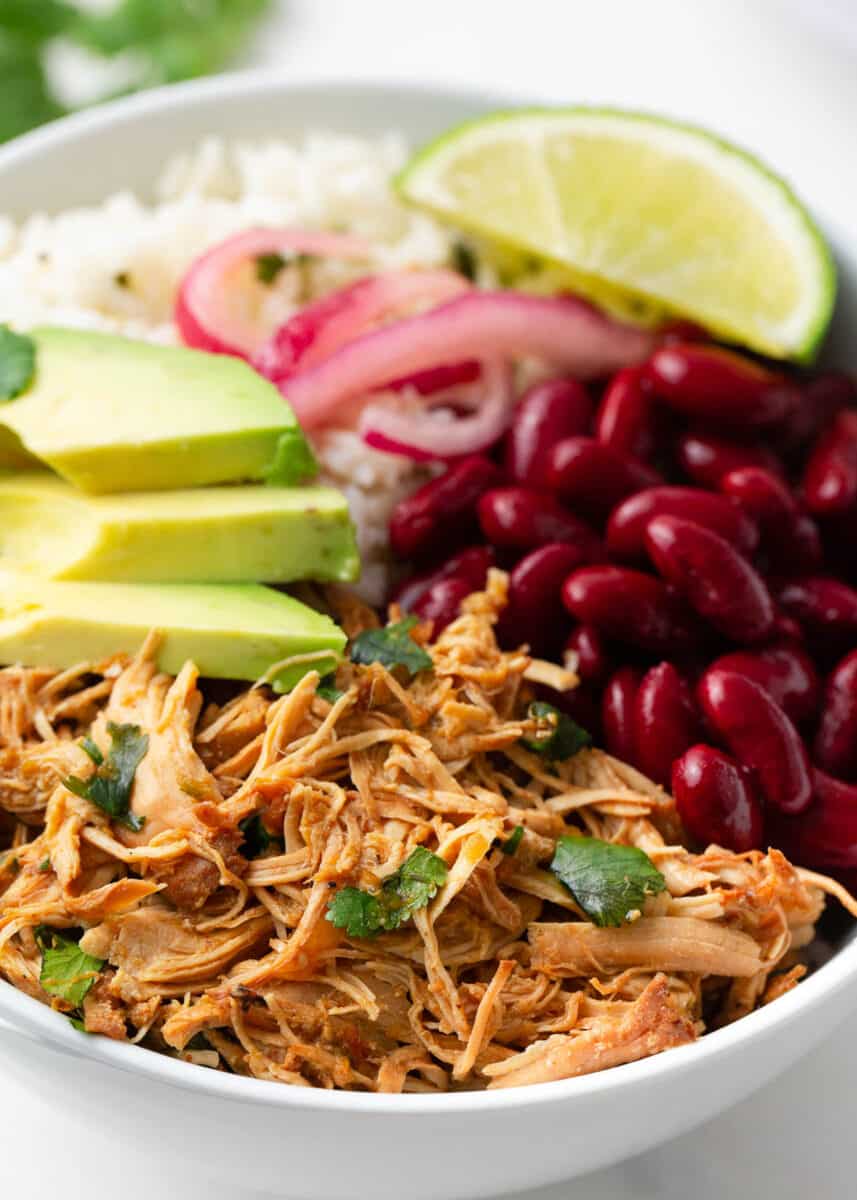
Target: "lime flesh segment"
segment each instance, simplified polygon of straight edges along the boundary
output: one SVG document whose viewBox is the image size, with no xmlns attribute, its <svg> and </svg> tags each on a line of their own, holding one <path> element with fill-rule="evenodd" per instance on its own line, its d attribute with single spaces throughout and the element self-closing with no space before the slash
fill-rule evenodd
<svg viewBox="0 0 857 1200">
<path fill-rule="evenodd" d="M 788 186 L 751 156 L 699 129 L 652 116 L 595 109 L 529 110 L 495 114 L 455 128 L 419 152 L 398 176 L 401 196 L 476 234 L 570 271 L 577 287 L 609 303 L 611 293 L 621 292 L 653 308 L 692 318 L 716 334 L 778 358 L 811 359 L 830 321 L 836 287 L 834 264 L 822 235 Z"/>
</svg>

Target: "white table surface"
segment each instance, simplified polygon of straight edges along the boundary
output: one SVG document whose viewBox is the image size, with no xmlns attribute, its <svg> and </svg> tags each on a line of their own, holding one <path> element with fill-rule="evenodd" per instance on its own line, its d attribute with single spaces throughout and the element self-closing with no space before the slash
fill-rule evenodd
<svg viewBox="0 0 857 1200">
<path fill-rule="evenodd" d="M 853 172 L 855 162 L 830 163 L 822 134 L 829 122 L 852 122 L 857 111 L 857 5 L 854 0 L 789 0 L 786 6 L 768 0 L 486 0 L 281 0 L 279 12 L 247 60 L 283 70 L 353 78 L 389 77 L 490 85 L 548 100 L 616 100 L 629 68 L 638 76 L 640 59 L 651 66 L 634 97 L 639 106 L 711 118 L 697 98 L 717 85 L 730 94 L 732 112 L 741 111 L 741 137 L 750 144 L 767 144 L 761 133 L 769 104 L 788 103 L 793 139 L 781 135 L 775 150 L 779 162 L 796 153 L 810 157 L 819 171 Z M 651 1153 L 572 1184 L 529 1194 L 528 1200 L 720 1200 L 724 1197 L 842 1200 L 856 1193 L 849 1170 L 857 1105 L 857 1015 L 831 1041 L 756 1096 L 693 1133 Z M 152 1200 L 153 1196 L 199 1200 L 242 1200 L 211 1181 L 159 1162 L 156 1146 L 111 1144 L 93 1127 L 82 1128 L 72 1112 L 59 1128 L 35 1099 L 6 1084 L 0 1091 L 0 1155 L 3 1192 L 17 1200 L 117 1200 Z M 825 10 L 815 35 L 813 9 Z"/>
</svg>

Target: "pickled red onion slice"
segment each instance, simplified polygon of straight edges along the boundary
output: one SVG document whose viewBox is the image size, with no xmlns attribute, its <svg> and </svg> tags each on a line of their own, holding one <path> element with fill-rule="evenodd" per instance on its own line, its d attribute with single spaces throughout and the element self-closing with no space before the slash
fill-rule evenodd
<svg viewBox="0 0 857 1200">
<path fill-rule="evenodd" d="M 481 379 L 469 401 L 473 411 L 443 419 L 428 406 L 418 413 L 403 411 L 400 405 L 380 400 L 368 403 L 360 415 L 358 430 L 367 444 L 381 450 L 402 455 L 418 461 L 453 458 L 487 449 L 502 435 L 508 424 L 514 404 L 511 367 L 506 363 L 496 360 L 483 365 Z M 469 402 L 461 395 L 456 397 L 456 407 Z"/>
<path fill-rule="evenodd" d="M 311 231 L 256 228 L 228 238 L 201 255 L 191 264 L 180 285 L 174 316 L 183 341 L 188 346 L 207 351 L 249 358 L 264 341 L 267 334 L 250 311 L 245 290 L 235 288 L 232 278 L 239 269 L 250 261 L 266 254 L 280 254 L 284 257 L 299 254 L 355 260 L 369 259 L 371 247 L 358 237 Z"/>
<path fill-rule="evenodd" d="M 310 367 L 333 353 L 343 345 L 388 320 L 401 316 L 418 304 L 424 308 L 434 307 L 470 289 L 470 285 L 460 274 L 439 268 L 387 272 L 369 276 L 337 290 L 304 307 L 281 326 L 260 348 L 253 360 L 255 368 L 278 385 L 299 370 Z"/>
<path fill-rule="evenodd" d="M 471 291 L 425 313 L 394 322 L 348 342 L 318 364 L 298 371 L 280 386 L 305 429 L 317 428 L 334 420 L 342 407 L 398 378 L 444 364 L 473 359 L 491 360 L 535 355 L 579 378 L 592 378 L 645 360 L 657 341 L 653 333 L 615 322 L 572 297 L 547 298 L 501 291 Z"/>
</svg>

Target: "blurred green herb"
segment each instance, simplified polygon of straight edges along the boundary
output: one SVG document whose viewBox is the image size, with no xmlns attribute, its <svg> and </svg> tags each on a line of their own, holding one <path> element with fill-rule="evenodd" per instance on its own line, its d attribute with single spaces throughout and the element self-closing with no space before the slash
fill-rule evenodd
<svg viewBox="0 0 857 1200">
<path fill-rule="evenodd" d="M 123 55 L 128 64 L 128 79 L 122 93 L 201 76 L 220 70 L 240 53 L 260 20 L 270 8 L 272 0 L 120 0 L 108 11 L 83 11 L 70 0 L 0 0 L 0 140 L 6 140 L 63 114 L 65 106 L 53 92 L 46 67 L 46 51 L 57 38 L 111 61 Z"/>
</svg>

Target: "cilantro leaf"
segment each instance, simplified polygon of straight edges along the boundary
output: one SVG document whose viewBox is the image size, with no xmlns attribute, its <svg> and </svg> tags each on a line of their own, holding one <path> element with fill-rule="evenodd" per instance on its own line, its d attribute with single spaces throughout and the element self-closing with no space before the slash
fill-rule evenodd
<svg viewBox="0 0 857 1200">
<path fill-rule="evenodd" d="M 36 358 L 36 349 L 34 341 L 28 336 L 16 333 L 7 326 L 0 324 L 0 401 L 7 401 L 15 398 L 28 388 L 35 374 Z"/>
<path fill-rule="evenodd" d="M 273 283 L 287 264 L 287 259 L 282 255 L 276 252 L 259 254 L 255 259 L 256 269 L 256 276 L 259 282 L 269 285 Z"/>
<path fill-rule="evenodd" d="M 136 725 L 108 723 L 107 728 L 112 743 L 106 759 L 90 739 L 85 739 L 81 746 L 97 765 L 97 769 L 87 781 L 72 775 L 65 780 L 65 786 L 75 794 L 93 803 L 115 820 L 136 832 L 142 828 L 144 820 L 130 811 L 130 797 L 136 770 L 147 752 L 149 739 Z"/>
<path fill-rule="evenodd" d="M 640 909 L 647 897 L 655 895 L 666 889 L 666 881 L 645 853 L 636 847 L 615 844 L 584 836 L 563 836 L 557 842 L 551 870 L 570 891 L 580 906 L 596 925 L 618 927 L 626 920 L 630 912 Z"/>
<path fill-rule="evenodd" d="M 316 689 L 316 695 L 332 704 L 342 697 L 345 693 L 338 689 L 335 685 L 335 673 L 332 672 L 321 679 Z"/>
<path fill-rule="evenodd" d="M 545 733 L 537 738 L 521 738 L 522 742 L 527 748 L 551 761 L 564 761 L 592 743 L 591 735 L 553 705 L 542 701 L 535 701 L 528 707 L 528 716 L 537 721 L 545 727 Z"/>
<path fill-rule="evenodd" d="M 354 663 L 365 665 L 377 662 L 388 668 L 403 666 L 410 676 L 432 667 L 432 658 L 411 636 L 410 632 L 418 623 L 418 617 L 410 616 L 382 628 L 365 630 L 354 638 L 351 645 L 350 656 Z"/>
<path fill-rule="evenodd" d="M 379 893 L 371 893 L 352 887 L 342 888 L 328 904 L 327 919 L 339 928 L 343 928 L 349 937 L 370 938 L 381 932 L 393 931 L 410 919 L 418 909 L 425 907 L 447 879 L 448 869 L 444 860 L 423 847 L 417 847 L 397 871 L 386 880 Z"/>
<path fill-rule="evenodd" d="M 247 859 L 255 859 L 272 846 L 279 848 L 283 846 L 282 839 L 276 837 L 269 832 L 262 819 L 261 814 L 257 812 L 239 822 L 239 828 L 244 836 L 242 852 Z"/>
<path fill-rule="evenodd" d="M 42 962 L 39 981 L 42 988 L 47 994 L 58 998 L 78 1009 L 104 966 L 104 961 L 82 952 L 75 941 L 46 926 L 38 926 L 35 931 L 35 938 L 42 955 Z"/>
<path fill-rule="evenodd" d="M 507 839 L 500 844 L 501 852 L 505 855 L 512 856 L 516 853 L 524 834 L 524 827 L 518 824 Z"/>
<path fill-rule="evenodd" d="M 475 281 L 477 274 L 478 262 L 476 254 L 469 244 L 461 240 L 457 240 L 453 244 L 450 251 L 450 264 L 453 270 L 460 274 L 471 282 Z"/>
</svg>

